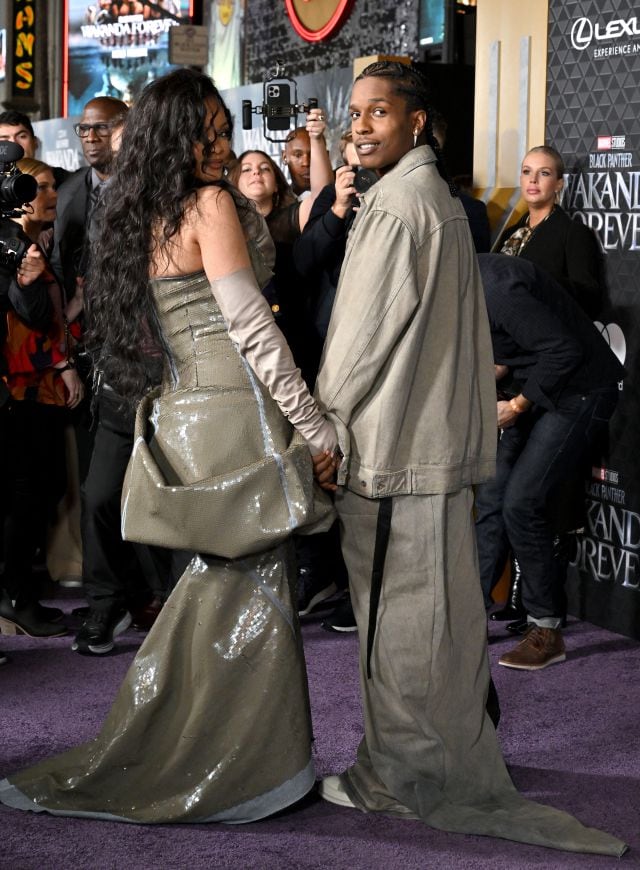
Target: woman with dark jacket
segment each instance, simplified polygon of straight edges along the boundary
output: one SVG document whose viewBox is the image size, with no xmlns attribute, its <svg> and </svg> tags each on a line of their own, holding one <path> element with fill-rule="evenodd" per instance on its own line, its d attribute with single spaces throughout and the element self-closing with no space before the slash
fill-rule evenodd
<svg viewBox="0 0 640 870">
<path fill-rule="evenodd" d="M 564 163 L 560 154 L 551 146 L 536 146 L 525 155 L 521 169 L 520 184 L 522 197 L 528 206 L 528 211 L 518 222 L 504 232 L 496 248 L 500 252 L 520 256 L 532 262 L 560 283 L 573 297 L 588 315 L 593 318 L 599 313 L 602 295 L 601 276 L 601 255 L 595 234 L 580 221 L 572 219 L 558 204 L 563 186 Z"/>
<path fill-rule="evenodd" d="M 564 162 L 558 151 L 549 145 L 533 147 L 524 157 L 520 177 L 521 196 L 528 206 L 528 211 L 519 221 L 504 232 L 495 249 L 499 252 L 529 260 L 560 284 L 592 320 L 598 315 L 602 297 L 601 253 L 594 233 L 580 221 L 572 219 L 559 205 L 564 179 Z M 567 482 L 556 495 L 555 515 L 563 521 L 557 525 L 559 533 L 581 526 L 583 506 L 578 471 L 574 481 Z M 511 582 L 507 605 L 491 614 L 491 620 L 514 620 L 507 625 L 509 632 L 518 633 L 526 628 L 526 614 L 522 606 L 520 589 L 521 571 L 519 564 L 512 559 L 511 568 Z M 566 534 L 558 534 L 555 543 L 557 560 L 567 562 L 569 543 Z M 508 395 L 509 389 L 507 381 L 501 381 L 500 389 Z"/>
</svg>

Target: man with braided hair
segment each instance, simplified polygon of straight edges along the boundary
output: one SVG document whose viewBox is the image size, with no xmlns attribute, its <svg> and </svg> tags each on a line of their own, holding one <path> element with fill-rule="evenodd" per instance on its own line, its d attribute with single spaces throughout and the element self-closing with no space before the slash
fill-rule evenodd
<svg viewBox="0 0 640 870">
<path fill-rule="evenodd" d="M 627 847 L 615 837 L 584 827 L 569 815 L 528 801 L 516 792 L 502 759 L 493 725 L 485 709 L 489 683 L 485 612 L 480 587 L 472 515 L 473 485 L 488 480 L 494 473 L 497 428 L 493 355 L 481 280 L 465 213 L 446 175 L 431 128 L 425 81 L 417 70 L 393 61 L 369 65 L 355 81 L 350 106 L 353 140 L 363 165 L 381 178 L 365 195 L 350 233 L 315 392 L 337 430 L 343 457 L 338 469 L 336 501 L 360 642 L 361 683 L 365 730 L 355 764 L 342 774 L 322 781 L 321 796 L 340 805 L 420 819 L 441 830 L 490 835 L 571 850 L 621 855 Z M 332 473 L 331 456 L 321 474 Z"/>
</svg>

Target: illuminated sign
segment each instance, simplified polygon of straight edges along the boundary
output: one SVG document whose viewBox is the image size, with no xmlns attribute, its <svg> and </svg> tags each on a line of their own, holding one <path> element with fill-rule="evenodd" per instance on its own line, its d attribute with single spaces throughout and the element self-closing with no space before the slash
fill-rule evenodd
<svg viewBox="0 0 640 870">
<path fill-rule="evenodd" d="M 285 0 L 286 9 L 295 30 L 305 41 L 316 42 L 330 38 L 340 27 L 348 17 L 352 10 L 356 0 Z"/>
<path fill-rule="evenodd" d="M 89 2 L 85 0 L 67 0 L 67 62 L 65 72 L 64 115 L 79 115 L 87 102 L 94 97 L 109 96 L 131 103 L 148 82 L 165 74 L 173 68 L 169 60 L 169 31 L 183 23 L 188 23 L 193 10 L 193 0 L 157 0 L 153 2 Z"/>
<path fill-rule="evenodd" d="M 13 37 L 12 68 L 12 94 L 14 98 L 33 98 L 35 94 L 35 3 L 31 0 L 13 0 Z"/>
<path fill-rule="evenodd" d="M 7 32 L 5 28 L 1 28 L 0 31 L 0 81 L 4 80 L 6 76 L 6 50 Z"/>
</svg>

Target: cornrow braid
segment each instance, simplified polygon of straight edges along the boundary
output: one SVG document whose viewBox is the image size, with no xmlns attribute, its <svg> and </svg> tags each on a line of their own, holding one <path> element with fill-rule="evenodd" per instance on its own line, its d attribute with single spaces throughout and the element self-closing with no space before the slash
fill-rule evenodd
<svg viewBox="0 0 640 870">
<path fill-rule="evenodd" d="M 426 140 L 436 155 L 436 164 L 439 174 L 448 186 L 452 197 L 458 197 L 458 191 L 447 170 L 441 149 L 434 135 L 431 118 L 432 112 L 429 102 L 429 87 L 426 77 L 417 67 L 397 61 L 378 61 L 367 66 L 357 77 L 355 82 L 367 77 L 383 77 L 392 80 L 395 92 L 404 98 L 410 111 L 421 109 L 426 111 L 427 118 L 425 128 Z"/>
</svg>

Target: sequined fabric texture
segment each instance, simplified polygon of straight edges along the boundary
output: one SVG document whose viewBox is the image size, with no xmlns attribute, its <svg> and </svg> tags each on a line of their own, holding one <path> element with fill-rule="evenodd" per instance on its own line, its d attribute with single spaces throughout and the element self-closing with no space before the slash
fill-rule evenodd
<svg viewBox="0 0 640 870">
<path fill-rule="evenodd" d="M 291 804 L 310 789 L 314 781 L 306 676 L 296 613 L 292 604 L 289 542 L 234 561 L 195 554 L 131 666 L 97 739 L 14 775 L 0 785 L 0 801 L 20 809 L 148 823 L 220 821 L 242 822 L 260 818 Z M 279 412 L 268 395 L 252 381 L 229 336 L 204 274 L 153 282 L 161 323 L 173 360 L 153 415 L 157 456 L 178 485 L 210 474 L 212 452 L 241 457 L 248 442 L 263 450 L 266 437 L 264 419 L 276 426 Z"/>
</svg>

